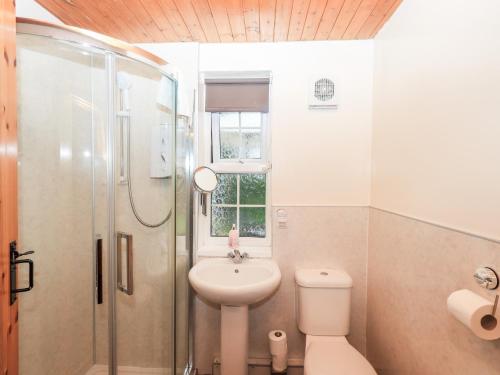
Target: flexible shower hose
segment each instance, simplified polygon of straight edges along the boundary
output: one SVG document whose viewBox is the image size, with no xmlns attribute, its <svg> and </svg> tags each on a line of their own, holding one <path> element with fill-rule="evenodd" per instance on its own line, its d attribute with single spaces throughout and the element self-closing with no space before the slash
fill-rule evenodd
<svg viewBox="0 0 500 375">
<path fill-rule="evenodd" d="M 135 206 L 133 195 L 131 168 L 131 119 L 129 116 L 128 120 L 127 133 L 127 176 L 128 174 L 127 182 L 128 192 L 130 204 L 134 215 L 136 218 L 143 226 L 151 228 L 156 228 L 161 226 L 167 222 L 170 218 L 172 214 L 172 209 L 171 207 L 165 218 L 158 222 L 152 224 L 142 219 L 137 210 Z"/>
</svg>

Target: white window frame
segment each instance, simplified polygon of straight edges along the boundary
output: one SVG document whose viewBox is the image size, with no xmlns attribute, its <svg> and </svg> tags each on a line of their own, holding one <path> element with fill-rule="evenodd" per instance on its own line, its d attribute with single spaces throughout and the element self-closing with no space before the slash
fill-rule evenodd
<svg viewBox="0 0 500 375">
<path fill-rule="evenodd" d="M 217 173 L 225 173 L 240 174 L 255 173 L 266 174 L 266 202 L 265 206 L 266 212 L 265 218 L 266 222 L 266 237 L 262 238 L 240 237 L 240 251 L 249 253 L 251 257 L 272 257 L 272 222 L 271 199 L 271 175 L 270 150 L 269 117 L 269 113 L 262 113 L 262 136 L 261 159 L 221 159 L 212 154 L 212 150 L 218 150 L 213 153 L 220 157 L 219 128 L 219 113 L 206 113 L 205 121 L 209 122 L 212 133 L 208 132 L 204 134 L 205 157 L 209 160 L 213 157 L 214 162 L 208 165 Z M 207 203 L 207 217 L 200 212 L 198 216 L 199 233 L 199 245 L 197 253 L 198 256 L 226 256 L 229 250 L 227 237 L 211 237 L 211 210 L 212 206 L 210 197 Z M 238 200 L 237 205 L 244 208 L 246 205 L 239 205 L 239 178 L 238 180 Z M 260 205 L 247 205 L 251 207 L 257 207 Z"/>
<path fill-rule="evenodd" d="M 248 163 L 265 164 L 267 160 L 267 155 L 268 151 L 266 146 L 267 132 L 267 113 L 260 112 L 261 116 L 261 124 L 260 128 L 261 132 L 261 155 L 260 159 L 246 159 L 242 158 L 228 159 L 220 159 L 220 113 L 211 113 L 211 121 L 213 149 L 212 157 L 214 164 L 225 163 Z M 239 124 L 240 142 L 241 140 L 241 133 L 243 128 L 241 126 L 241 112 L 234 112 L 239 114 Z M 215 152 L 215 150 L 219 150 L 219 152 Z M 240 150 L 241 148 L 241 141 L 240 143 Z"/>
</svg>

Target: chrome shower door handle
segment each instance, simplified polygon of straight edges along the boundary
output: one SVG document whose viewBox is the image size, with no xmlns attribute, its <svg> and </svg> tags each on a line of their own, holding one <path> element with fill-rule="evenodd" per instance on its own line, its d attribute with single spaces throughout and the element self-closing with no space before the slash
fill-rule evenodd
<svg viewBox="0 0 500 375">
<path fill-rule="evenodd" d="M 131 234 L 121 232 L 117 232 L 117 241 L 116 245 L 117 253 L 117 288 L 121 291 L 128 295 L 132 295 L 134 290 L 133 281 L 133 238 Z M 124 284 L 123 279 L 123 260 L 122 262 L 123 254 L 123 242 L 125 242 L 126 260 L 126 284 Z"/>
</svg>

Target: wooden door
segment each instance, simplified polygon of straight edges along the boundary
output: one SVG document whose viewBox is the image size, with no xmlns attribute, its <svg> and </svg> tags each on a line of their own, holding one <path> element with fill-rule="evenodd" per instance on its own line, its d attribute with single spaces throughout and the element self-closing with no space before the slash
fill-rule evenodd
<svg viewBox="0 0 500 375">
<path fill-rule="evenodd" d="M 10 306 L 10 264 L 9 243 L 17 239 L 17 140 L 16 101 L 16 33 L 15 0 L 0 0 L 0 375 L 18 375 L 18 309 L 17 302 Z"/>
</svg>

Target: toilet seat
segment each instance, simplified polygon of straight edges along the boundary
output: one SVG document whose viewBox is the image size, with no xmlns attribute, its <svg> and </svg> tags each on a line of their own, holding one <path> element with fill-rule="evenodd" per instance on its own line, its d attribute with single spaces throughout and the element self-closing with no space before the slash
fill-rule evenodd
<svg viewBox="0 0 500 375">
<path fill-rule="evenodd" d="M 304 367 L 304 375 L 376 375 L 375 371 L 368 361 L 353 347 L 348 343 L 345 337 L 341 336 L 307 336 L 306 349 Z"/>
</svg>

